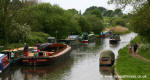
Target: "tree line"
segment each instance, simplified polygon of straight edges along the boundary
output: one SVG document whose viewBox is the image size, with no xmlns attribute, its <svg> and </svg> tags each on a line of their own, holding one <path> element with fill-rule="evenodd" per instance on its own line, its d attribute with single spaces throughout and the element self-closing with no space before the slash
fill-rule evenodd
<svg viewBox="0 0 150 80">
<path fill-rule="evenodd" d="M 57 36 L 58 39 L 66 38 L 69 34 L 73 32 L 78 34 L 82 34 L 82 32 L 89 32 L 99 33 L 103 30 L 104 26 L 103 21 L 103 16 L 102 16 L 100 11 L 96 10 L 91 10 L 89 14 L 83 15 L 81 13 L 74 9 L 65 10 L 60 7 L 57 5 L 51 5 L 50 3 L 46 3 L 34 4 L 30 5 L 30 6 L 23 2 L 19 0 L 1 0 L 0 3 L 0 44 L 4 45 L 6 44 L 13 43 L 17 43 L 21 42 L 21 43 L 25 42 L 33 44 L 36 43 L 45 42 L 46 38 L 49 36 Z"/>
<path fill-rule="evenodd" d="M 116 16 L 121 17 L 123 14 L 122 10 L 119 8 L 118 8 L 114 10 L 109 10 L 103 7 L 92 6 L 92 7 L 87 8 L 84 14 L 87 14 L 93 10 L 95 10 L 95 9 L 101 12 L 102 16 L 107 17 L 112 17 Z"/>
<path fill-rule="evenodd" d="M 150 17 L 150 11 L 149 13 L 150 9 L 150 0 L 109 0 L 109 3 L 118 5 L 118 6 L 122 7 L 126 7 L 128 5 L 132 5 L 134 9 L 130 16 L 129 21 L 131 31 L 132 30 L 137 33 L 145 39 L 145 40 L 150 41 L 150 35 L 149 37 L 150 31 L 150 19 L 149 21 Z"/>
</svg>

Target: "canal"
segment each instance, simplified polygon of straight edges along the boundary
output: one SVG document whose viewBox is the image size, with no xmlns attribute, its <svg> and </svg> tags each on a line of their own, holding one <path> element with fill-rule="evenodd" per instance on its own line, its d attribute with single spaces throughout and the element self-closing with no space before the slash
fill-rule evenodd
<svg viewBox="0 0 150 80">
<path fill-rule="evenodd" d="M 121 36 L 121 40 L 119 44 L 115 45 L 110 45 L 109 42 L 109 38 L 108 38 L 101 40 L 99 39 L 92 43 L 90 43 L 87 45 L 82 45 L 75 48 L 71 51 L 70 57 L 67 57 L 66 59 L 59 62 L 50 66 L 36 67 L 32 67 L 16 66 L 12 66 L 7 69 L 4 73 L 0 75 L 0 80 L 115 80 L 115 78 L 111 75 L 113 75 L 110 67 L 99 67 L 99 61 L 100 53 L 104 50 L 108 49 L 112 50 L 115 54 L 115 58 L 117 58 L 119 49 L 124 47 L 129 43 L 131 39 L 132 39 L 137 35 L 134 33 L 128 33 L 130 34 L 123 35 Z"/>
</svg>

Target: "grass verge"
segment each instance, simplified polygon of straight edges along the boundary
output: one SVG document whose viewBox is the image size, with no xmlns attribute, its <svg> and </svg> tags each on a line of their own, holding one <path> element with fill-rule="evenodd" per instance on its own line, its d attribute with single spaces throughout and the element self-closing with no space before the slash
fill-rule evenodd
<svg viewBox="0 0 150 80">
<path fill-rule="evenodd" d="M 150 68 L 149 70 L 150 66 L 150 63 L 148 62 L 146 62 L 140 59 L 132 57 L 128 52 L 128 48 L 126 47 L 124 48 L 119 51 L 119 55 L 118 57 L 116 66 L 118 74 L 123 77 L 126 77 L 124 78 L 122 79 L 124 80 L 150 80 Z M 131 78 L 129 77 L 133 77 L 132 76 L 136 78 Z M 142 77 L 144 78 L 139 78 Z"/>
</svg>

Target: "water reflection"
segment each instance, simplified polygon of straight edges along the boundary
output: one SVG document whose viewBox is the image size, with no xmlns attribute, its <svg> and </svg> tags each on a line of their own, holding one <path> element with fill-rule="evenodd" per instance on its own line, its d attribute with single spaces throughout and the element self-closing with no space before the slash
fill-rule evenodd
<svg viewBox="0 0 150 80">
<path fill-rule="evenodd" d="M 50 66 L 36 67 L 14 66 L 10 67 L 4 73 L 0 75 L 0 80 L 115 80 L 115 78 L 113 78 L 110 67 L 99 67 L 99 61 L 100 53 L 104 50 L 108 49 L 112 50 L 115 54 L 115 57 L 117 57 L 119 48 L 122 48 L 129 43 L 131 39 L 133 39 L 136 35 L 135 33 L 131 33 L 126 35 L 121 36 L 121 40 L 119 44 L 115 45 L 110 45 L 109 42 L 109 38 L 103 39 L 98 39 L 94 42 L 87 45 L 81 45 L 74 48 L 73 49 L 69 57 L 65 57 L 67 58 L 65 60 L 61 60 L 60 62 Z M 110 77 L 107 77 L 108 76 Z"/>
<path fill-rule="evenodd" d="M 100 69 L 100 73 L 104 76 L 112 76 L 113 74 L 113 70 L 111 66 L 101 66 Z"/>
</svg>

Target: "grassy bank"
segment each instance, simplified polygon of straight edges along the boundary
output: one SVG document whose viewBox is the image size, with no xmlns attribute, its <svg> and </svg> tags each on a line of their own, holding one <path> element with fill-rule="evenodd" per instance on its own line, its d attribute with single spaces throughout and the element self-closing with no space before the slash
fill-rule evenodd
<svg viewBox="0 0 150 80">
<path fill-rule="evenodd" d="M 150 68 L 149 70 L 150 66 L 150 63 L 148 62 L 146 62 L 140 59 L 136 58 L 135 58 L 131 56 L 130 55 L 128 52 L 128 48 L 126 47 L 122 49 L 119 51 L 119 54 L 116 66 L 118 74 L 122 76 L 125 75 L 132 76 L 136 75 L 137 76 L 145 76 L 146 74 L 146 78 L 137 78 L 139 79 L 135 78 L 128 78 L 130 77 L 126 78 L 123 78 L 123 80 L 150 80 Z"/>
<path fill-rule="evenodd" d="M 24 47 L 24 43 L 26 43 L 30 46 L 32 46 L 38 43 L 43 43 L 47 42 L 47 38 L 51 36 L 47 34 L 42 32 L 31 32 L 31 35 L 29 35 L 29 39 L 25 42 L 26 41 L 18 43 L 13 43 L 3 44 L 4 47 L 2 48 L 0 48 L 0 51 L 10 49 L 11 48 L 12 49 L 22 47 Z"/>
<path fill-rule="evenodd" d="M 136 58 L 132 56 L 128 53 L 128 48 L 126 47 L 120 50 L 119 51 L 119 55 L 118 57 L 116 66 L 118 74 L 122 76 L 122 75 L 126 75 L 131 76 L 136 75 L 136 77 L 140 76 L 144 76 L 145 77 L 146 74 L 146 78 L 127 78 L 123 78 L 123 80 L 150 80 L 150 68 L 149 70 L 150 66 L 150 63 L 140 59 Z M 142 57 L 143 56 L 147 58 L 150 58 L 150 53 L 149 55 L 150 50 L 148 49 L 142 48 L 144 47 L 139 47 L 139 53 Z M 137 42 L 138 44 L 142 44 L 142 43 L 146 44 L 148 42 L 144 40 L 144 39 L 139 36 L 138 36 L 133 40 L 131 42 L 132 45 Z M 145 51 L 142 50 L 146 49 L 145 50 Z"/>
</svg>

